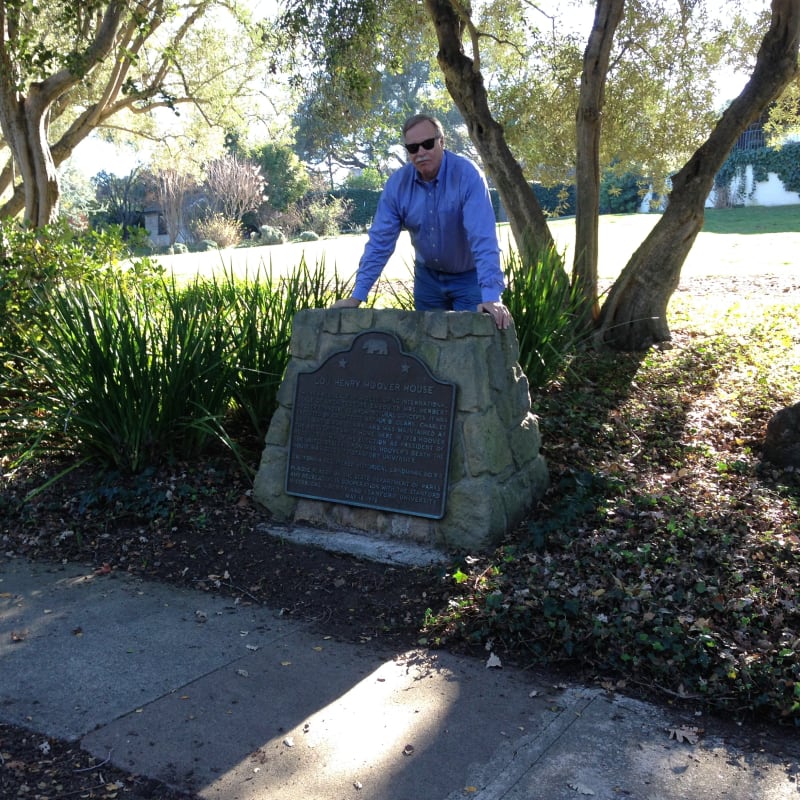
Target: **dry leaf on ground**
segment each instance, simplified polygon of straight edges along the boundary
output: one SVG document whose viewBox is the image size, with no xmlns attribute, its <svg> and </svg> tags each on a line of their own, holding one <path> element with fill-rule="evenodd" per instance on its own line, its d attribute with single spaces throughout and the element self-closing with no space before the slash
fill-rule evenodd
<svg viewBox="0 0 800 800">
<path fill-rule="evenodd" d="M 699 737 L 699 728 L 692 726 L 680 726 L 669 729 L 669 738 L 681 743 L 685 742 L 691 744 L 696 744 Z"/>
</svg>

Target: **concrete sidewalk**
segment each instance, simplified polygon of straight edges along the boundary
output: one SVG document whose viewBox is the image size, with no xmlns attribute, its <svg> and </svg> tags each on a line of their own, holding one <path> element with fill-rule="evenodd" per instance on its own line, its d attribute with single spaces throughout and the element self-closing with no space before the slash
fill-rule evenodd
<svg viewBox="0 0 800 800">
<path fill-rule="evenodd" d="M 386 656 L 371 644 L 353 645 L 334 641 L 272 610 L 140 580 L 123 574 L 98 575 L 74 565 L 50 565 L 0 558 L 0 719 L 44 735 L 78 741 L 100 760 L 216 800 L 435 800 L 475 797 L 484 800 L 536 800 L 714 798 L 774 800 L 799 797 L 796 762 L 785 763 L 768 754 L 740 752 L 705 734 L 695 744 L 671 738 L 669 730 L 703 722 L 668 716 L 664 709 L 579 686 L 558 687 L 511 669 L 490 669 L 476 660 L 420 650 Z"/>
</svg>

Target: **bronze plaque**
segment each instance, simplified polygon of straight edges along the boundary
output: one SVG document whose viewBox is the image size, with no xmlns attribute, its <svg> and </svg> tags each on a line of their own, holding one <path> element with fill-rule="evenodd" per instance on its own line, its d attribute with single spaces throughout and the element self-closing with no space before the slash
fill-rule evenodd
<svg viewBox="0 0 800 800">
<path fill-rule="evenodd" d="M 349 349 L 333 354 L 315 371 L 297 374 L 291 425 L 286 482 L 286 493 L 309 498 L 439 519 L 444 516 L 455 403 L 456 384 L 435 379 L 421 359 L 402 351 L 399 339 L 393 333 L 370 331 L 357 335 Z"/>
</svg>

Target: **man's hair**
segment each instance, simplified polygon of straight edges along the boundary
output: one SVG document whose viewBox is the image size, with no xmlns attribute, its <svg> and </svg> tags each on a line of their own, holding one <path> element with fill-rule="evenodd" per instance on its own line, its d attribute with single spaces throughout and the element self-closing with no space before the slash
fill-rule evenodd
<svg viewBox="0 0 800 800">
<path fill-rule="evenodd" d="M 413 116 L 406 120 L 402 129 L 402 134 L 404 137 L 408 130 L 420 123 L 426 121 L 432 123 L 436 129 L 438 136 L 444 138 L 444 130 L 442 124 L 439 119 L 431 115 L 422 113 Z"/>
</svg>

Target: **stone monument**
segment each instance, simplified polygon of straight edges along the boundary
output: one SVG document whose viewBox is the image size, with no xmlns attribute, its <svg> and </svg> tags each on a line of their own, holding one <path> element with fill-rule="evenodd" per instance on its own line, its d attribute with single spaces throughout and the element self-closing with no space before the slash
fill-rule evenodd
<svg viewBox="0 0 800 800">
<path fill-rule="evenodd" d="M 308 309 L 295 315 L 290 349 L 291 359 L 277 396 L 278 406 L 271 421 L 253 491 L 255 500 L 269 509 L 275 522 L 352 532 L 445 550 L 478 551 L 489 547 L 526 517 L 548 484 L 537 419 L 532 412 L 527 379 L 518 364 L 518 342 L 513 328 L 500 332 L 488 316 L 470 312 L 421 312 L 386 309 Z"/>
</svg>

